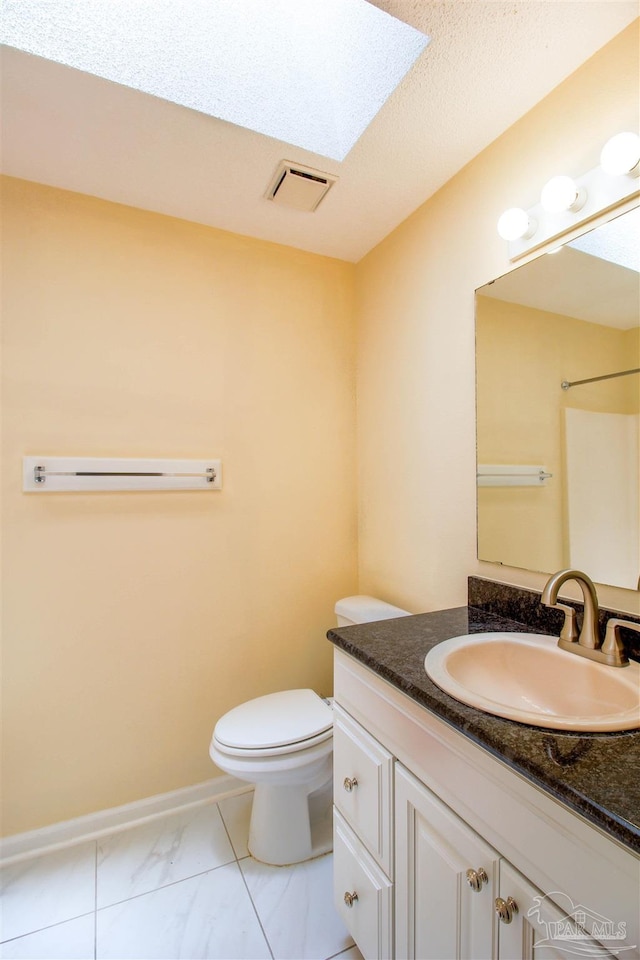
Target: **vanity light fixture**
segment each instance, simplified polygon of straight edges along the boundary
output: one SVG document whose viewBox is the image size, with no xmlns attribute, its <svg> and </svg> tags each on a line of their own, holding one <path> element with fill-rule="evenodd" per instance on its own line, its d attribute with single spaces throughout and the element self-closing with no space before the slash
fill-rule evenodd
<svg viewBox="0 0 640 960">
<path fill-rule="evenodd" d="M 613 176 L 628 175 L 636 177 L 640 175 L 640 136 L 630 132 L 623 132 L 612 137 L 603 147 L 600 157 L 600 163 L 603 170 L 608 174 Z"/>
<path fill-rule="evenodd" d="M 521 208 L 510 208 L 503 213 L 498 221 L 497 228 L 499 235 L 505 240 L 510 241 L 532 237 L 535 232 L 537 225 L 535 221 L 531 219 L 526 211 Z"/>
<path fill-rule="evenodd" d="M 571 177 L 564 175 L 552 177 L 543 188 L 541 194 L 541 205 L 549 213 L 559 213 L 570 210 L 577 211 L 583 207 L 587 196 L 585 188 L 579 188 Z"/>
<path fill-rule="evenodd" d="M 530 209 L 512 208 L 504 212 L 498 222 L 498 234 L 509 243 L 509 258 L 513 261 L 537 249 L 565 238 L 570 239 L 582 225 L 619 206 L 640 196 L 640 137 L 636 133 L 624 132 L 609 139 L 601 152 L 601 165 L 583 175 L 574 179 L 566 175 L 555 176 L 547 182 L 542 191 L 540 202 Z"/>
</svg>

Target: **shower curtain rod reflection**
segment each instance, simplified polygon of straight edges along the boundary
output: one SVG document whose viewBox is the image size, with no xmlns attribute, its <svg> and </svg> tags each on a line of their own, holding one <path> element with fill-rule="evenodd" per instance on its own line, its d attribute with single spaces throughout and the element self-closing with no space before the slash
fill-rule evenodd
<svg viewBox="0 0 640 960">
<path fill-rule="evenodd" d="M 640 367 L 628 370 L 580 380 L 571 382 L 564 380 L 561 384 L 561 388 L 565 391 L 574 386 L 626 376 L 640 373 Z"/>
</svg>

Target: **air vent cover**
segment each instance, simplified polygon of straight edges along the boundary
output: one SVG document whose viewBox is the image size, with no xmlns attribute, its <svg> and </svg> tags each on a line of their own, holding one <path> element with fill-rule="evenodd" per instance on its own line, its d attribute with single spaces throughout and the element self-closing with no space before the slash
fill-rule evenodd
<svg viewBox="0 0 640 960">
<path fill-rule="evenodd" d="M 311 212 L 315 211 L 321 201 L 338 177 L 298 164 L 294 164 L 288 161 L 281 161 L 266 194 L 266 198 L 276 203 L 302 211 Z"/>
</svg>

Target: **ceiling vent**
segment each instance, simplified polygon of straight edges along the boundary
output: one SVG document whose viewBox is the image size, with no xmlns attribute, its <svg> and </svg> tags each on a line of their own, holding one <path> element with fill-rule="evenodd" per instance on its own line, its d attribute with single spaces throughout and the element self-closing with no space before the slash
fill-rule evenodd
<svg viewBox="0 0 640 960">
<path fill-rule="evenodd" d="M 302 211 L 309 212 L 315 211 L 320 203 L 338 177 L 307 167 L 287 161 L 282 161 L 279 165 L 266 194 L 266 198 L 276 203 Z"/>
</svg>

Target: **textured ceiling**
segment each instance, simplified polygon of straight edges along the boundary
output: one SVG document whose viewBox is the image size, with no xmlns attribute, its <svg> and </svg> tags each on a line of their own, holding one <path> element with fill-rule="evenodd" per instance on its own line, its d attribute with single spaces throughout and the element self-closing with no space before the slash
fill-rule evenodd
<svg viewBox="0 0 640 960">
<path fill-rule="evenodd" d="M 332 161 L 272 138 L 70 68 L 7 47 L 2 50 L 2 168 L 4 173 L 356 262 L 471 159 L 639 15 L 638 0 L 535 0 L 508 2 L 497 0 L 372 0 L 376 5 L 432 37 L 432 42 L 342 162 Z M 282 158 L 337 174 L 340 179 L 314 214 L 285 209 L 264 199 L 265 190 Z"/>
</svg>

